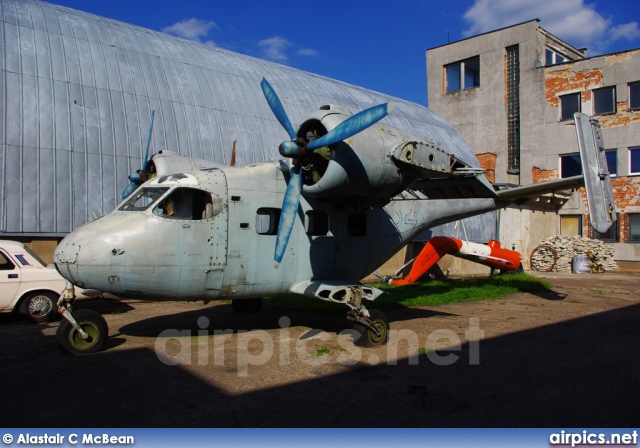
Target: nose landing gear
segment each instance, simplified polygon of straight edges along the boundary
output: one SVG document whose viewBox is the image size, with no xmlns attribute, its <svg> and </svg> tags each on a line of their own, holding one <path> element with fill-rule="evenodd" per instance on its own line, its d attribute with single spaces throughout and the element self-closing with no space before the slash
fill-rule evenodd
<svg viewBox="0 0 640 448">
<path fill-rule="evenodd" d="M 72 306 L 75 296 L 73 286 L 67 281 L 67 287 L 61 296 L 58 302 L 58 310 L 64 319 L 59 325 L 56 334 L 57 341 L 60 348 L 63 352 L 76 355 L 92 354 L 102 350 L 108 338 L 108 327 L 104 318 L 98 312 L 91 310 L 79 310 L 72 313 Z"/>
</svg>

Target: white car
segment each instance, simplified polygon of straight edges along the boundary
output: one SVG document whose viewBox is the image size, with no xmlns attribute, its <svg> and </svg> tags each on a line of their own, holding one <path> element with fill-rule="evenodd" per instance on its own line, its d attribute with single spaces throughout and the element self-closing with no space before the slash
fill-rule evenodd
<svg viewBox="0 0 640 448">
<path fill-rule="evenodd" d="M 34 253 L 21 242 L 6 240 L 0 240 L 0 312 L 10 312 L 17 309 L 24 319 L 35 322 L 51 322 L 57 315 L 57 301 L 65 287 L 65 281 L 52 266 L 48 266 Z"/>
</svg>

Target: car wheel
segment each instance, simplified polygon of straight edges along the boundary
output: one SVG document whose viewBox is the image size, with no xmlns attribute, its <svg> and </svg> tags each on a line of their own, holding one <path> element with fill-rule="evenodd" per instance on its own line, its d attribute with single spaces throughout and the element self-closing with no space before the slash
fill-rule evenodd
<svg viewBox="0 0 640 448">
<path fill-rule="evenodd" d="M 57 314 L 57 301 L 58 297 L 54 294 L 49 292 L 37 292 L 29 295 L 21 302 L 19 310 L 20 316 L 25 320 L 38 323 L 46 322 L 50 322 L 56 318 Z"/>
</svg>

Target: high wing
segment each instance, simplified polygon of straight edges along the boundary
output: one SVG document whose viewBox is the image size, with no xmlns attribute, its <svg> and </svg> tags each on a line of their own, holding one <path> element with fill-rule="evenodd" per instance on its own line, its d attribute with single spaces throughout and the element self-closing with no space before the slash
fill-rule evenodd
<svg viewBox="0 0 640 448">
<path fill-rule="evenodd" d="M 511 203 L 554 207 L 567 201 L 569 197 L 567 190 L 586 187 L 590 223 L 595 230 L 601 233 L 606 232 L 616 217 L 609 172 L 607 167 L 600 125 L 597 121 L 581 113 L 575 113 L 575 121 L 583 171 L 584 175 L 519 186 L 491 184 L 486 178 L 482 169 L 471 167 L 434 145 L 427 143 L 410 142 L 400 146 L 393 151 L 392 158 L 401 169 L 413 171 L 418 178 L 410 188 L 421 192 L 431 199 L 478 198 L 492 198 L 505 206 Z"/>
</svg>

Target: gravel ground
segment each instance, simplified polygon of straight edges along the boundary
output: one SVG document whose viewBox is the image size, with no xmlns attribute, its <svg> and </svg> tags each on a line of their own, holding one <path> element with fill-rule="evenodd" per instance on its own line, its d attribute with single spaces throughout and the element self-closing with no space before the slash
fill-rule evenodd
<svg viewBox="0 0 640 448">
<path fill-rule="evenodd" d="M 373 349 L 356 348 L 348 334 L 339 334 L 350 325 L 343 315 L 267 309 L 256 315 L 236 315 L 226 303 L 161 303 L 94 299 L 79 304 L 103 313 L 111 332 L 105 350 L 95 355 L 76 357 L 60 353 L 55 338 L 57 323 L 36 325 L 24 323 L 6 315 L 0 316 L 0 380 L 5 384 L 0 399 L 3 427 L 370 427 L 637 427 L 640 410 L 640 273 L 619 272 L 602 274 L 535 273 L 550 280 L 553 291 L 538 295 L 522 293 L 500 299 L 420 308 L 402 308 L 387 312 L 392 324 L 389 345 Z"/>
</svg>

